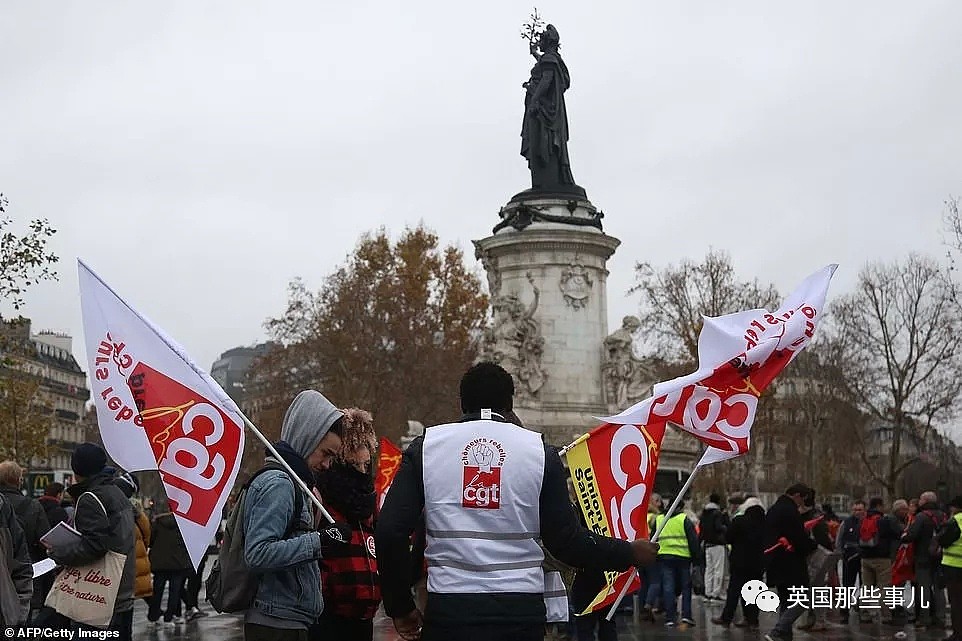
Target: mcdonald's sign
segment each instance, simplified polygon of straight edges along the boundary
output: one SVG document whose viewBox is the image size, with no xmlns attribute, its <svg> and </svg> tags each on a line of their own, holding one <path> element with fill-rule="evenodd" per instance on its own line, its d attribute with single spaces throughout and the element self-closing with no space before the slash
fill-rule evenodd
<svg viewBox="0 0 962 641">
<path fill-rule="evenodd" d="M 30 495 L 36 498 L 42 496 L 45 492 L 48 486 L 55 482 L 55 476 L 54 472 L 42 472 L 38 473 L 29 473 L 25 475 L 25 485 Z"/>
</svg>

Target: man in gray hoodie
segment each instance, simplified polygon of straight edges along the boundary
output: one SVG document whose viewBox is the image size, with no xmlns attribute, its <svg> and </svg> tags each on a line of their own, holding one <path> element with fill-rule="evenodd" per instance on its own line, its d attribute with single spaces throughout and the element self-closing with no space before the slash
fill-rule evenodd
<svg viewBox="0 0 962 641">
<path fill-rule="evenodd" d="M 308 628 L 321 614 L 323 607 L 318 559 L 322 557 L 322 547 L 339 538 L 330 532 L 315 531 L 311 500 L 273 457 L 267 456 L 267 471 L 259 472 L 246 491 L 244 502 L 245 561 L 252 572 L 260 576 L 254 603 L 245 616 L 245 641 L 306 641 Z M 314 487 L 314 473 L 328 468 L 341 447 L 341 429 L 343 414 L 318 391 L 308 390 L 298 394 L 287 411 L 282 425 L 281 440 L 274 445 L 278 453 L 309 489 Z"/>
</svg>

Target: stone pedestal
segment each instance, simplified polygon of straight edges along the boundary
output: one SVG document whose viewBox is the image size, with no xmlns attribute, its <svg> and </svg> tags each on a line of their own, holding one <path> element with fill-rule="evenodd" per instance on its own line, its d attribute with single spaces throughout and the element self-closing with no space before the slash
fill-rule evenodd
<svg viewBox="0 0 962 641">
<path fill-rule="evenodd" d="M 601 214 L 586 200 L 568 200 L 557 198 L 531 199 L 510 202 L 501 212 L 502 221 L 491 236 L 475 242 L 476 254 L 487 272 L 495 320 L 485 337 L 484 359 L 498 362 L 514 376 L 516 388 L 515 410 L 527 427 L 546 434 L 546 441 L 563 446 L 598 423 L 594 417 L 607 414 L 602 376 L 605 338 L 608 334 L 606 285 L 608 272 L 605 264 L 621 242 L 601 231 Z"/>
</svg>

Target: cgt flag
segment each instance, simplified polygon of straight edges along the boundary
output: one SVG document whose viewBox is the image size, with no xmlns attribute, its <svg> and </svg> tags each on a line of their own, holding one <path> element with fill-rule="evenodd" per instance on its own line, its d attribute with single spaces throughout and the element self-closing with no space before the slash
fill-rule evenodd
<svg viewBox="0 0 962 641">
<path fill-rule="evenodd" d="M 244 447 L 244 418 L 234 403 L 209 376 L 198 368 L 177 343 L 126 303 L 90 269 L 78 259 L 82 312 L 87 356 L 100 433 L 108 453 L 121 466 L 129 471 L 158 470 L 192 562 L 196 568 L 216 533 L 227 497 L 235 481 Z"/>
<path fill-rule="evenodd" d="M 378 464 L 378 469 L 375 481 L 375 489 L 377 497 L 378 510 L 382 506 L 387 493 L 400 466 L 402 457 L 402 452 L 390 440 L 385 437 L 381 437 Z"/>
<path fill-rule="evenodd" d="M 830 265 L 808 277 L 775 312 L 759 309 L 713 318 L 705 317 L 698 345 L 699 369 L 692 374 L 655 385 L 652 396 L 619 414 L 602 420 L 618 424 L 647 424 L 670 422 L 708 445 L 699 465 L 706 465 L 746 454 L 750 445 L 750 430 L 755 418 L 759 396 L 779 373 L 808 345 L 824 312 L 826 294 L 837 265 Z"/>
<path fill-rule="evenodd" d="M 651 426 L 604 424 L 579 439 L 566 449 L 565 454 L 578 503 L 589 529 L 598 534 L 630 541 L 648 537 L 647 508 L 655 479 L 666 424 L 662 422 Z M 629 589 L 637 589 L 640 585 L 637 573 L 606 572 L 605 578 L 606 585 L 581 614 L 599 610 L 610 605 L 625 585 L 630 583 Z"/>
</svg>

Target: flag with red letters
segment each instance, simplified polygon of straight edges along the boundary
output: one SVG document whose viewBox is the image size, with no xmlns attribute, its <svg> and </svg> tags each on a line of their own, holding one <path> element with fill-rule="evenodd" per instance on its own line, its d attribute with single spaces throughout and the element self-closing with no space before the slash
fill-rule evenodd
<svg viewBox="0 0 962 641">
<path fill-rule="evenodd" d="M 774 313 L 761 308 L 714 318 L 705 317 L 698 344 L 699 369 L 689 375 L 655 385 L 651 397 L 614 416 L 601 419 L 611 423 L 645 425 L 669 422 L 708 445 L 699 465 L 704 465 L 744 455 L 750 447 L 750 430 L 754 421 L 759 397 L 777 375 L 810 343 L 818 323 L 823 316 L 828 288 L 837 265 L 829 265 L 808 277 Z"/>
<path fill-rule="evenodd" d="M 566 458 L 577 502 L 585 519 L 588 529 L 598 534 L 630 541 L 648 538 L 647 506 L 654 484 L 665 426 L 664 422 L 647 426 L 604 424 L 583 436 L 566 449 Z M 611 605 L 626 583 L 631 582 L 630 590 L 639 589 L 640 583 L 636 573 L 605 572 L 606 585 L 582 613 L 594 612 Z"/>
<path fill-rule="evenodd" d="M 196 568 L 215 536 L 225 504 L 236 479 L 244 447 L 244 418 L 237 406 L 211 377 L 197 367 L 177 343 L 123 300 L 83 262 L 78 260 L 83 323 L 92 397 L 95 402 L 99 428 L 106 449 L 115 462 L 128 471 L 157 470 L 191 559 Z"/>
</svg>

